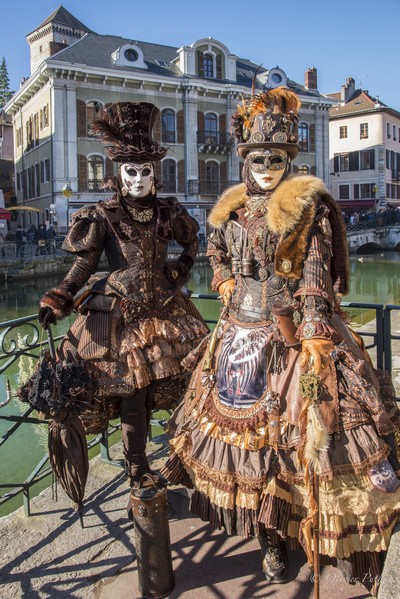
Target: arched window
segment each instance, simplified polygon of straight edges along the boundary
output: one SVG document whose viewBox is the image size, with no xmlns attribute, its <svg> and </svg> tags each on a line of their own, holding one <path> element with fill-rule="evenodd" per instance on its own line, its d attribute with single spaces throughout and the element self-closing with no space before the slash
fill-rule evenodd
<svg viewBox="0 0 400 599">
<path fill-rule="evenodd" d="M 91 125 L 93 121 L 98 117 L 100 112 L 103 107 L 102 104 L 96 101 L 89 101 L 86 106 L 86 117 L 87 135 L 90 136 L 94 135 L 91 129 Z"/>
<path fill-rule="evenodd" d="M 205 132 L 205 144 L 213 144 L 218 143 L 218 118 L 216 114 L 212 113 L 206 113 L 204 122 Z"/>
<path fill-rule="evenodd" d="M 165 159 L 162 163 L 162 174 L 163 192 L 170 193 L 176 193 L 176 164 L 175 160 L 171 159 Z"/>
<path fill-rule="evenodd" d="M 164 109 L 162 112 L 162 119 L 161 117 L 162 125 L 162 141 L 169 143 L 175 143 L 176 139 L 176 135 L 175 130 L 176 132 L 175 119 L 175 112 L 171 109 Z"/>
<path fill-rule="evenodd" d="M 308 165 L 303 164 L 303 165 L 298 166 L 298 170 L 297 171 L 298 175 L 307 175 L 310 173 L 310 169 Z"/>
<path fill-rule="evenodd" d="M 213 78 L 214 76 L 214 63 L 212 55 L 208 54 L 204 54 L 203 64 L 204 66 L 204 77 Z"/>
<path fill-rule="evenodd" d="M 298 128 L 298 142 L 300 147 L 300 151 L 303 152 L 308 152 L 309 150 L 309 131 L 308 124 L 303 122 L 300 122 Z"/>
<path fill-rule="evenodd" d="M 205 172 L 206 180 L 205 185 L 206 189 L 206 193 L 213 194 L 219 194 L 219 162 L 212 160 L 206 163 Z"/>
<path fill-rule="evenodd" d="M 87 166 L 88 180 L 87 182 L 89 191 L 96 191 L 101 190 L 104 176 L 104 158 L 99 155 L 93 155 L 88 157 Z"/>
</svg>

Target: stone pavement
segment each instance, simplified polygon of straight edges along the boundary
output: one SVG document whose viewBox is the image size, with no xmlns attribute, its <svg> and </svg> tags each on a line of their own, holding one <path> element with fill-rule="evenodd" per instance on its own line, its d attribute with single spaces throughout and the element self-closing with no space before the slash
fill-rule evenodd
<svg viewBox="0 0 400 599">
<path fill-rule="evenodd" d="M 80 527 L 78 518 L 72 511 L 70 501 L 59 488 L 57 504 L 53 501 L 50 487 L 32 501 L 32 517 L 25 517 L 22 509 L 0 520 L 0 599 L 79 599 L 139 599 L 132 525 L 127 521 L 125 509 L 128 493 L 126 478 L 120 468 L 102 463 L 98 457 L 91 461 L 85 503 L 84 528 Z M 262 576 L 260 565 L 260 553 L 257 541 L 225 536 L 223 531 L 210 531 L 208 525 L 190 515 L 187 508 L 187 497 L 182 489 L 174 488 L 169 491 L 172 552 L 176 586 L 169 599 L 249 599 L 262 597 L 277 599 L 313 599 L 313 586 L 303 551 L 289 552 L 290 570 L 289 581 L 284 585 L 269 585 Z M 320 599 L 367 599 L 369 595 L 363 586 L 348 584 L 334 567 L 322 569 Z M 165 438 L 157 438 L 149 446 L 153 467 L 157 468 L 166 457 Z M 122 458 L 122 448 L 120 444 L 110 449 L 115 460 Z M 396 599 L 393 594 L 380 599 Z"/>
</svg>

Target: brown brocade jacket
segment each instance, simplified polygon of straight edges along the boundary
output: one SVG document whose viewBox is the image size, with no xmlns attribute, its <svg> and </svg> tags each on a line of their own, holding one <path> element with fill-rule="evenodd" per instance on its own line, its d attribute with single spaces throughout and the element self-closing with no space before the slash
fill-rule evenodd
<svg viewBox="0 0 400 599">
<path fill-rule="evenodd" d="M 132 216 L 129 205 L 123 198 L 115 195 L 112 199 L 98 202 L 95 206 L 85 207 L 73 215 L 71 225 L 63 244 L 63 249 L 76 256 L 76 260 L 58 288 L 75 295 L 96 271 L 104 250 L 109 266 L 109 274 L 103 285 L 102 291 L 105 295 L 117 296 L 137 305 L 139 311 L 161 308 L 169 298 L 175 295 L 182 285 L 181 270 L 188 272 L 193 264 L 198 248 L 198 224 L 173 197 L 154 200 L 154 213 L 151 221 L 144 222 Z M 174 240 L 183 248 L 178 260 L 178 268 L 174 273 L 176 280 L 168 274 L 166 269 L 168 246 Z"/>
</svg>

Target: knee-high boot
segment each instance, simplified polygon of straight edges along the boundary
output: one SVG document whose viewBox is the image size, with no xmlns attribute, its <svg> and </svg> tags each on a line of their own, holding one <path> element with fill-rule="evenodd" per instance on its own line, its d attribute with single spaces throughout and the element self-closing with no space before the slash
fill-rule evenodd
<svg viewBox="0 0 400 599">
<path fill-rule="evenodd" d="M 146 444 L 149 424 L 151 416 L 152 403 L 154 392 L 154 383 L 144 388 L 137 390 L 134 395 L 123 399 L 122 401 L 120 413 L 122 429 L 122 437 L 126 467 L 131 486 L 139 482 L 142 475 L 150 471 L 150 469 L 146 455 Z"/>
</svg>

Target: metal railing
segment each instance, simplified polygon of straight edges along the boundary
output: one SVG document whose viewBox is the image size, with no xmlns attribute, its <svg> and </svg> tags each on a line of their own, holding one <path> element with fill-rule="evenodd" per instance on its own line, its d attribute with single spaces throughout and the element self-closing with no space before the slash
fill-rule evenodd
<svg viewBox="0 0 400 599">
<path fill-rule="evenodd" d="M 41 353 L 49 344 L 49 337 L 43 339 L 37 323 L 37 316 L 33 315 L 0 323 L 0 376 L 7 377 L 7 372 L 17 365 L 22 358 L 32 358 L 36 361 Z M 392 371 L 392 343 L 400 340 L 400 336 L 392 333 L 392 315 L 394 311 L 400 311 L 400 306 L 393 305 L 342 302 L 343 308 L 374 311 L 375 315 L 375 329 L 367 332 L 359 332 L 366 340 L 366 349 L 374 349 L 376 354 L 376 368 Z M 7 491 L 0 499 L 0 507 L 16 497 L 22 495 L 25 514 L 30 516 L 30 500 L 33 486 L 52 474 L 48 455 L 44 455 L 24 481 L 0 482 L 0 490 Z M 3 408 L 7 405 L 12 406 L 11 402 L 16 396 L 16 387 L 20 384 L 18 380 L 14 390 L 8 379 L 6 381 L 5 390 L 5 397 L 0 397 L 0 421 L 10 423 L 10 427 L 6 430 L 0 438 L 0 450 L 22 426 L 29 424 L 47 425 L 47 420 L 32 416 L 33 408 L 29 407 L 22 413 L 11 413 L 5 414 Z M 114 464 L 109 453 L 109 437 L 121 428 L 119 424 L 109 426 L 108 430 L 96 436 L 88 441 L 88 450 L 99 445 L 101 461 Z M 216 300 L 217 296 L 213 294 L 192 294 L 192 300 Z M 165 419 L 152 419 L 151 425 L 165 426 Z M 63 335 L 54 336 L 54 342 L 60 341 Z M 215 324 L 216 320 L 207 320 L 207 324 Z M 0 461 L 3 461 L 0 453 Z"/>
</svg>

